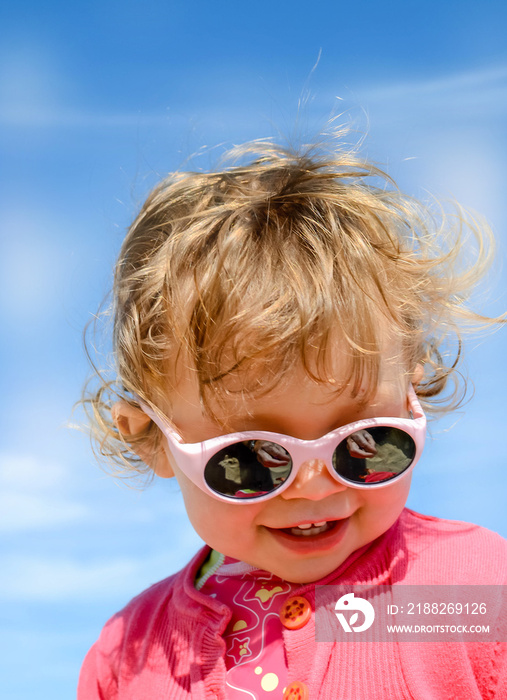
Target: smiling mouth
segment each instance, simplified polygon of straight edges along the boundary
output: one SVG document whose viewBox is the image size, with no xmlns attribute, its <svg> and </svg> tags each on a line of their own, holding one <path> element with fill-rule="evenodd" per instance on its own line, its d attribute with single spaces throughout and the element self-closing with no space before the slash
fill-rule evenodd
<svg viewBox="0 0 507 700">
<path fill-rule="evenodd" d="M 285 533 L 301 537 L 309 537 L 319 535 L 327 531 L 333 530 L 338 521 L 334 520 L 335 521 L 322 521 L 317 523 L 307 524 L 289 528 L 281 528 L 281 531 Z"/>
</svg>

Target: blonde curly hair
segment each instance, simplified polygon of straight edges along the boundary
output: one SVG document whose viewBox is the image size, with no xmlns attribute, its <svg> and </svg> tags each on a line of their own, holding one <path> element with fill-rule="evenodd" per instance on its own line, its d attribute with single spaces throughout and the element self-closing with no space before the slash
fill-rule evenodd
<svg viewBox="0 0 507 700">
<path fill-rule="evenodd" d="M 354 396 L 366 379 L 371 397 L 377 387 L 385 329 L 399 341 L 407 373 L 421 362 L 426 372 L 416 390 L 427 411 L 452 410 L 462 398 L 464 381 L 457 371 L 463 331 L 504 321 L 475 313 L 464 304 L 476 282 L 483 276 L 495 253 L 490 229 L 458 208 L 452 217 L 401 194 L 389 176 L 353 152 L 317 145 L 294 151 L 263 140 L 232 149 L 218 172 L 174 172 L 152 190 L 126 235 L 115 269 L 112 304 L 114 377 L 107 381 L 98 369 L 99 387 L 85 389 L 83 401 L 89 412 L 98 452 L 119 464 L 127 473 L 148 471 L 131 450 L 136 441 L 158 442 L 158 430 L 153 424 L 126 444 L 111 418 L 111 405 L 118 397 L 137 405 L 137 396 L 157 411 L 166 411 L 178 374 L 178 362 L 184 362 L 196 372 L 204 410 L 213 415 L 212 407 L 231 391 L 229 378 L 241 376 L 242 392 L 258 394 L 271 390 L 298 364 L 317 382 L 331 382 L 332 337 L 337 331 L 350 360 L 350 376 L 335 385 L 338 393 L 348 386 Z M 441 397 L 449 378 L 454 378 L 454 390 Z"/>
</svg>

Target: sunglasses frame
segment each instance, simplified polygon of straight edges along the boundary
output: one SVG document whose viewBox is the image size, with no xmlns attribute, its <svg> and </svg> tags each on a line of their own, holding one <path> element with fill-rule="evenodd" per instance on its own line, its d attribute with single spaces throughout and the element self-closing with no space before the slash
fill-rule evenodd
<svg viewBox="0 0 507 700">
<path fill-rule="evenodd" d="M 337 482 L 352 488 L 369 490 L 383 488 L 406 476 L 412 471 L 421 455 L 424 446 L 426 431 L 426 418 L 412 385 L 409 385 L 408 398 L 412 418 L 380 417 L 359 420 L 336 429 L 315 440 L 303 440 L 287 435 L 265 431 L 246 431 L 227 434 L 196 443 L 185 443 L 182 438 L 166 419 L 155 412 L 136 397 L 141 408 L 161 430 L 167 441 L 169 450 L 179 467 L 192 482 L 205 492 L 218 500 L 230 503 L 245 504 L 265 501 L 281 494 L 293 483 L 302 465 L 306 462 L 317 458 L 325 462 L 327 470 Z M 206 465 L 215 454 L 232 444 L 253 440 L 269 441 L 281 445 L 289 454 L 293 464 L 288 479 L 268 493 L 251 497 L 245 496 L 239 497 L 223 495 L 211 488 L 206 482 L 204 476 Z M 413 461 L 404 471 L 382 482 L 359 483 L 353 482 L 339 475 L 332 466 L 333 455 L 339 444 L 355 432 L 374 427 L 390 427 L 403 430 L 414 440 L 416 451 Z"/>
</svg>

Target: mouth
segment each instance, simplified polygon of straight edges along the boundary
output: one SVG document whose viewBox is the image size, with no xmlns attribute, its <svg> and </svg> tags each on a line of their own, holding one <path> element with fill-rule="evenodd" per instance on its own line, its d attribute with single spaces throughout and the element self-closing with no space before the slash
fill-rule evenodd
<svg viewBox="0 0 507 700">
<path fill-rule="evenodd" d="M 297 526 L 285 528 L 281 528 L 281 531 L 299 537 L 310 537 L 315 536 L 332 529 L 337 525 L 338 521 L 336 520 L 332 520 L 330 521 L 323 521 L 312 523 L 301 524 Z"/>
<path fill-rule="evenodd" d="M 285 528 L 267 528 L 276 541 L 283 547 L 292 550 L 297 553 L 304 554 L 315 554 L 320 551 L 324 552 L 337 546 L 345 536 L 349 526 L 350 518 L 335 520 L 319 521 L 315 523 L 301 523 L 298 525 Z"/>
</svg>

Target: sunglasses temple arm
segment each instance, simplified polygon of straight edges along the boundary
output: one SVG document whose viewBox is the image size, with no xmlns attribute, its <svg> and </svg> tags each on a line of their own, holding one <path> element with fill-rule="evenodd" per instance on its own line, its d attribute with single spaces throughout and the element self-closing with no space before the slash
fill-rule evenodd
<svg viewBox="0 0 507 700">
<path fill-rule="evenodd" d="M 136 395 L 133 395 L 133 399 L 138 403 L 141 409 L 157 426 L 169 439 L 179 444 L 182 442 L 181 436 L 175 431 L 167 421 L 160 417 Z"/>
<path fill-rule="evenodd" d="M 410 385 L 408 394 L 409 398 L 410 408 L 412 412 L 414 419 L 420 419 L 422 418 L 426 420 L 426 418 L 414 388 L 413 385 Z"/>
</svg>

